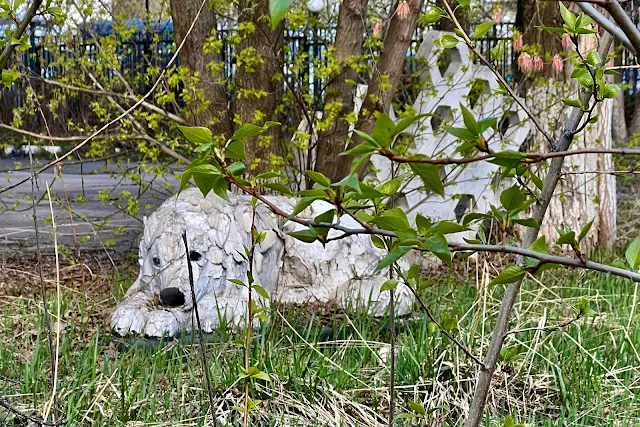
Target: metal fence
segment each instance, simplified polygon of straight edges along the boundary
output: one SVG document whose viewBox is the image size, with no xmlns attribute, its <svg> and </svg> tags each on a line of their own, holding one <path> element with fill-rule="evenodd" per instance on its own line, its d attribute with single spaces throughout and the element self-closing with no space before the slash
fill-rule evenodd
<svg viewBox="0 0 640 427">
<path fill-rule="evenodd" d="M 96 61 L 99 38 L 113 35 L 113 28 L 108 21 L 95 23 L 89 31 L 80 30 L 71 43 L 61 41 L 35 26 L 31 28 L 31 48 L 23 54 L 23 62 L 33 75 L 46 79 L 58 79 L 66 74 L 65 67 L 57 60 L 63 57 L 75 57 L 84 56 L 91 61 Z M 139 28 L 127 39 L 118 39 L 116 51 L 119 73 L 133 79 L 137 74 L 144 73 L 149 66 L 162 68 L 166 66 L 175 51 L 171 22 L 155 24 L 147 28 Z M 306 59 L 296 81 L 306 82 L 312 95 L 320 96 L 323 83 L 317 75 L 318 67 L 325 63 L 327 48 L 335 36 L 335 30 L 327 29 L 317 30 L 311 29 L 307 31 L 289 30 L 285 31 L 285 47 L 286 63 L 290 64 L 302 57 Z M 509 40 L 514 24 L 498 24 L 482 39 L 478 41 L 479 50 L 485 54 L 501 40 Z M 235 49 L 233 45 L 224 43 L 221 54 L 225 75 L 230 81 L 235 73 L 236 63 Z M 417 66 L 415 56 L 421 44 L 424 28 L 420 28 L 416 32 L 408 53 L 406 72 L 410 74 L 416 70 Z M 504 57 L 496 64 L 503 74 L 510 76 L 514 59 L 511 44 L 507 42 Z M 219 34 L 223 41 L 232 30 L 220 29 Z M 290 69 L 285 66 L 285 75 L 292 77 Z M 368 56 L 375 56 L 379 52 L 369 52 Z"/>
</svg>

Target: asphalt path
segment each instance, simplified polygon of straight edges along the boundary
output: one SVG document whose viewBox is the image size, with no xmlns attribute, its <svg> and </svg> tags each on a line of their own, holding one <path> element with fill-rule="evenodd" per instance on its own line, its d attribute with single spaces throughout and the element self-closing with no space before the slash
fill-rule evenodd
<svg viewBox="0 0 640 427">
<path fill-rule="evenodd" d="M 63 166 L 61 175 L 54 178 L 54 170 L 47 170 L 38 176 L 36 191 L 36 214 L 41 250 L 49 252 L 54 249 L 54 237 L 49 200 L 43 197 L 46 193 L 46 182 L 51 189 L 58 245 L 70 250 L 102 250 L 106 247 L 112 252 L 124 253 L 136 251 L 142 228 L 142 217 L 149 214 L 171 194 L 166 185 L 177 187 L 178 183 L 173 175 L 161 178 L 149 173 L 141 173 L 139 182 L 123 176 L 122 171 L 140 172 L 139 164 L 133 162 L 122 165 L 103 161 L 78 164 L 71 164 Z M 36 250 L 36 234 L 31 203 L 32 185 L 30 180 L 0 195 L 0 251 L 12 253 Z M 0 188 L 29 177 L 29 157 L 0 158 Z M 139 199 L 140 212 L 133 218 L 116 205 L 127 207 L 127 200 L 118 198 L 125 191 Z M 104 202 L 97 197 L 105 190 L 109 192 L 108 201 Z M 44 165 L 45 159 L 36 159 L 39 163 Z"/>
</svg>

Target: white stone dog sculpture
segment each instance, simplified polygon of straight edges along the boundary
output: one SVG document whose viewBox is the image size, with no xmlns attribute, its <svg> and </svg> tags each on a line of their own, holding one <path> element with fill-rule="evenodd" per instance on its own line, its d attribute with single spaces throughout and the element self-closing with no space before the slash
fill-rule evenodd
<svg viewBox="0 0 640 427">
<path fill-rule="evenodd" d="M 111 327 L 117 335 L 140 334 L 150 337 L 174 336 L 180 332 L 191 330 L 194 324 L 194 303 L 191 297 L 186 255 L 182 234 L 186 230 L 191 265 L 193 270 L 195 294 L 202 328 L 207 332 L 215 330 L 223 319 L 234 325 L 245 323 L 248 289 L 228 281 L 236 278 L 245 281 L 249 263 L 239 254 L 244 253 L 243 245 L 249 246 L 252 215 L 249 196 L 229 194 L 231 201 L 227 202 L 211 192 L 205 199 L 197 188 L 189 188 L 164 202 L 145 222 L 144 232 L 139 249 L 140 274 L 111 316 Z M 291 237 L 287 233 L 304 227 L 273 214 L 265 205 L 256 210 L 256 228 L 266 232 L 266 239 L 256 249 L 254 257 L 254 280 L 267 290 L 272 299 L 282 302 L 334 301 L 341 305 L 352 304 L 361 307 L 365 304 L 370 314 L 379 316 L 385 313 L 389 292 L 379 292 L 388 275 L 384 270 L 374 274 L 374 269 L 384 254 L 371 243 L 369 235 L 354 236 L 328 243 L 325 248 L 319 242 L 305 243 Z M 401 316 L 411 311 L 413 296 L 408 288 L 398 285 L 396 313 Z M 332 208 L 328 202 L 315 202 L 299 216 L 310 219 Z M 294 209 L 294 200 L 282 197 L 268 198 L 288 213 Z M 347 227 L 358 228 L 356 221 L 344 215 L 339 223 Z M 253 297 L 262 304 L 269 304 L 253 292 Z M 330 230 L 329 237 L 340 234 L 335 230 Z"/>
</svg>

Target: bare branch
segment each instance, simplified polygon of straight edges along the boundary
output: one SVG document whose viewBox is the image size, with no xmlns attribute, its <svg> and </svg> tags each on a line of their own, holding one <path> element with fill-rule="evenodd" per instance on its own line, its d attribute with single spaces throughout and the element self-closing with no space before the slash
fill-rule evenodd
<svg viewBox="0 0 640 427">
<path fill-rule="evenodd" d="M 634 49 L 635 55 L 640 54 L 640 33 L 633 22 L 631 20 L 617 0 L 606 0 L 602 5 L 605 8 L 620 27 L 620 28 L 628 38 Z"/>
<path fill-rule="evenodd" d="M 603 15 L 588 2 L 584 1 L 578 1 L 577 3 L 584 13 L 588 15 L 592 18 L 603 28 L 616 38 L 630 51 L 635 55 L 636 54 L 636 50 L 629 39 L 621 29 Z"/>
<path fill-rule="evenodd" d="M 586 154 L 609 154 L 627 156 L 640 156 L 640 149 L 595 149 L 587 148 L 584 149 L 538 153 L 517 153 L 522 155 L 522 163 L 535 163 L 550 159 Z M 417 158 L 398 156 L 390 150 L 381 150 L 377 153 L 398 163 L 421 163 L 438 165 L 467 164 L 490 159 L 498 157 L 496 153 L 466 158 L 443 158 L 439 159 L 421 158 Z"/>
<path fill-rule="evenodd" d="M 207 362 L 205 345 L 198 308 L 197 300 L 194 288 L 194 280 L 193 271 L 191 263 L 186 231 L 184 231 L 182 235 L 185 251 L 185 258 L 187 265 L 192 304 L 195 315 L 196 325 L 198 336 L 200 352 L 203 366 L 202 366 L 205 376 L 206 384 L 209 400 L 211 413 L 213 421 L 213 425 L 216 426 L 217 422 L 215 405 L 208 364 Z"/>
</svg>

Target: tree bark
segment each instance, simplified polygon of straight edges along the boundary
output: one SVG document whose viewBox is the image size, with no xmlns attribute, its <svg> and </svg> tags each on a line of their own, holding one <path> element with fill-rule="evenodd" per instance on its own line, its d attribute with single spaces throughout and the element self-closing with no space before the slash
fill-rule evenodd
<svg viewBox="0 0 640 427">
<path fill-rule="evenodd" d="M 277 108 L 281 103 L 284 86 L 282 79 L 284 64 L 284 27 L 281 23 L 275 30 L 271 28 L 271 21 L 269 17 L 269 0 L 249 0 L 240 12 L 238 24 L 241 29 L 241 40 L 238 46 L 236 59 L 237 65 L 235 93 L 237 117 L 244 123 L 252 123 L 260 125 L 267 121 L 278 121 Z M 273 154 L 281 154 L 281 131 L 279 127 L 275 127 L 267 134 L 246 141 L 247 166 L 254 173 L 260 173 L 269 169 Z M 253 25 L 242 26 L 248 23 Z"/>
<path fill-rule="evenodd" d="M 335 58 L 340 67 L 340 71 L 332 77 L 327 87 L 325 97 L 325 106 L 322 121 L 318 126 L 317 161 L 316 170 L 324 174 L 331 179 L 336 181 L 340 180 L 345 173 L 343 166 L 335 159 L 340 159 L 339 154 L 344 151 L 348 143 L 348 134 L 350 125 L 346 117 L 354 112 L 354 100 L 358 76 L 356 71 L 351 65 L 349 61 L 362 55 L 362 48 L 365 31 L 363 24 L 366 20 L 367 0 L 344 0 L 340 7 L 335 45 Z"/>
<path fill-rule="evenodd" d="M 393 15 L 389 25 L 378 65 L 372 72 L 367 92 L 357 123 L 356 128 L 366 133 L 372 133 L 377 115 L 383 112 L 389 112 L 393 100 L 401 80 L 408 50 L 410 46 L 423 5 L 423 0 L 408 0 L 409 10 L 408 16 L 404 17 L 397 13 Z M 334 180 L 338 180 L 349 174 L 352 159 L 348 156 L 329 157 L 325 161 L 333 163 L 320 171 Z M 351 146 L 359 144 L 361 139 L 353 134 Z"/>
<path fill-rule="evenodd" d="M 204 8 L 189 37 L 179 55 L 181 65 L 188 67 L 191 72 L 191 81 L 186 82 L 192 99 L 188 104 L 186 109 L 188 122 L 192 125 L 209 127 L 215 136 L 219 135 L 226 138 L 231 135 L 233 129 L 232 116 L 229 110 L 229 96 L 223 71 L 213 72 L 208 64 L 223 62 L 220 53 L 213 51 L 205 52 L 203 47 L 206 41 L 217 28 L 217 20 L 215 12 L 208 7 Z M 170 4 L 174 31 L 175 40 L 178 45 L 182 42 L 196 15 L 202 2 L 198 0 L 170 0 Z"/>
</svg>

